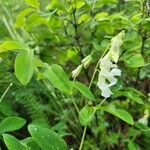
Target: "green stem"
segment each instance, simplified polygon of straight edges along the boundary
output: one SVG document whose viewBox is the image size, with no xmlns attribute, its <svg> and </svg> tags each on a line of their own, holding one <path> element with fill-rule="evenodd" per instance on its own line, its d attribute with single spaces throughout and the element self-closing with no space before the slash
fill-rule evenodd
<svg viewBox="0 0 150 150">
<path fill-rule="evenodd" d="M 107 98 L 104 98 L 98 106 L 100 106 L 104 103 Z"/>
<path fill-rule="evenodd" d="M 79 114 L 80 111 L 74 99 L 73 100 L 72 93 L 71 93 L 71 99 L 73 103 L 77 112 Z M 75 78 L 73 78 L 73 82 L 75 81 L 76 77 Z M 73 83 L 74 84 L 74 83 Z M 73 88 L 73 87 L 72 87 Z M 71 90 L 72 91 L 72 90 Z"/>
<path fill-rule="evenodd" d="M 14 83 L 10 83 L 10 84 L 7 88 L 3 94 L 0 99 L 0 103 L 1 103 L 6 94 L 10 88 L 13 84 Z"/>
<path fill-rule="evenodd" d="M 73 103 L 78 114 L 79 114 L 80 111 L 74 99 L 71 97 L 71 99 Z"/>
<path fill-rule="evenodd" d="M 82 139 L 80 145 L 79 150 L 82 150 L 83 145 L 86 133 L 87 127 L 85 125 L 83 132 Z"/>
<path fill-rule="evenodd" d="M 106 48 L 104 52 L 97 63 L 95 67 L 94 72 L 91 79 L 89 86 L 89 90 L 90 89 L 93 81 L 96 73 L 97 71 L 97 69 L 100 63 L 101 57 L 102 59 L 108 50 L 110 46 L 110 43 Z M 87 127 L 85 126 L 84 128 L 82 137 L 80 145 L 79 150 L 82 150 L 83 145 L 86 133 L 86 131 Z M 103 104 L 106 99 L 107 98 L 103 99 L 103 101 L 98 105 L 101 106 Z"/>
<path fill-rule="evenodd" d="M 83 145 L 86 133 L 87 127 L 85 126 L 84 128 L 82 137 L 80 145 L 79 150 L 82 150 Z M 107 98 L 104 98 L 99 105 L 100 106 L 105 102 Z"/>
<path fill-rule="evenodd" d="M 90 89 L 93 81 L 96 73 L 97 71 L 97 69 L 100 63 L 101 58 L 103 58 L 110 46 L 110 43 L 106 48 L 104 52 L 97 63 L 95 67 L 94 72 L 91 79 L 89 86 L 89 90 Z"/>
</svg>

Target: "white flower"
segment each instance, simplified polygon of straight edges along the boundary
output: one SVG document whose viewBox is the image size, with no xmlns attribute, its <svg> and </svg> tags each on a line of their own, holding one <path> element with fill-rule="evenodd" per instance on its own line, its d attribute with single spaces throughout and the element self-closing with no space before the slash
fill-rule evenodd
<svg viewBox="0 0 150 150">
<path fill-rule="evenodd" d="M 117 69 L 118 68 L 114 68 L 111 70 L 111 74 L 113 74 L 115 76 L 120 76 L 121 74 L 121 70 Z"/>
<path fill-rule="evenodd" d="M 101 68 L 108 69 L 113 68 L 118 66 L 114 64 L 109 60 L 110 59 L 106 56 L 100 60 L 100 68 L 103 69 Z"/>
<path fill-rule="evenodd" d="M 138 120 L 138 122 L 146 126 L 148 125 L 149 111 L 147 108 L 144 112 L 144 116 Z"/>
<path fill-rule="evenodd" d="M 76 69 L 72 71 L 72 77 L 75 78 L 79 75 L 82 69 L 83 65 L 81 65 L 83 64 L 79 65 Z"/>
<path fill-rule="evenodd" d="M 99 74 L 98 81 L 97 85 L 102 92 L 102 96 L 106 98 L 110 97 L 111 94 L 113 94 L 110 89 L 110 87 L 116 84 L 117 82 L 117 78 L 115 78 L 115 76 L 119 76 L 121 75 L 121 71 L 118 69 L 117 65 L 112 63 L 109 59 L 110 58 L 105 57 L 101 59 L 100 64 L 100 70 Z"/>
<path fill-rule="evenodd" d="M 105 57 L 100 60 L 100 70 L 99 74 L 98 81 L 97 85 L 102 92 L 102 96 L 106 98 L 110 97 L 111 94 L 113 94 L 109 88 L 117 83 L 117 78 L 114 76 L 120 76 L 121 74 L 121 70 L 119 70 L 117 65 L 112 63 L 113 62 L 117 63 L 120 55 L 120 48 L 123 42 L 123 38 L 125 37 L 125 33 L 126 32 L 122 31 L 120 33 L 111 39 L 111 46 L 109 51 L 105 56 Z"/>
<path fill-rule="evenodd" d="M 117 63 L 120 55 L 120 50 L 121 52 L 120 48 L 123 43 L 123 39 L 125 36 L 125 31 L 124 30 L 122 31 L 117 35 L 111 39 L 111 46 L 109 52 L 107 53 L 107 57 L 111 58 L 109 59 L 111 60 L 116 63 Z"/>
<path fill-rule="evenodd" d="M 110 97 L 110 96 L 112 93 L 109 88 L 109 86 L 104 82 L 106 81 L 102 82 L 99 82 L 97 85 L 102 92 L 102 94 L 101 92 L 102 96 L 107 98 Z"/>
<path fill-rule="evenodd" d="M 148 125 L 148 119 L 145 117 L 143 117 L 139 119 L 138 122 L 146 126 Z"/>
<path fill-rule="evenodd" d="M 84 68 L 86 68 L 91 64 L 92 60 L 92 56 L 90 55 L 87 56 L 81 61 L 84 66 Z"/>
</svg>

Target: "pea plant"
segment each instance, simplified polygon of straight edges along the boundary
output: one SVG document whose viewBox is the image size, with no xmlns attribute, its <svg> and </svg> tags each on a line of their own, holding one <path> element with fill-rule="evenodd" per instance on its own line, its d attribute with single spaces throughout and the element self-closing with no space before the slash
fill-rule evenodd
<svg viewBox="0 0 150 150">
<path fill-rule="evenodd" d="M 150 58 L 150 16 L 150 4 L 149 0 L 50 0 L 9 0 L 5 1 L 1 0 L 0 31 L 0 85 L 1 89 L 0 108 L 0 148 L 12 150 L 85 150 L 113 150 L 119 149 L 137 150 L 149 150 L 150 130 L 149 126 L 150 92 Z"/>
</svg>

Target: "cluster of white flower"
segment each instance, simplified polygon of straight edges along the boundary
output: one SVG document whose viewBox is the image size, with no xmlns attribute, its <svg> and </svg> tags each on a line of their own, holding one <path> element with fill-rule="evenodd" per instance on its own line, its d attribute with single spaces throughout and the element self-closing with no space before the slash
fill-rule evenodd
<svg viewBox="0 0 150 150">
<path fill-rule="evenodd" d="M 113 63 L 113 62 L 117 63 L 119 58 L 120 52 L 120 48 L 123 42 L 123 39 L 125 35 L 124 31 L 121 31 L 118 35 L 113 38 L 112 38 L 111 42 L 111 46 L 109 51 L 105 56 L 105 57 L 100 60 L 100 70 L 99 74 L 98 81 L 97 85 L 102 92 L 102 96 L 106 98 L 110 97 L 111 94 L 113 94 L 110 89 L 110 87 L 111 87 L 117 83 L 117 78 L 114 77 L 116 76 L 120 76 L 121 74 L 121 70 L 119 70 L 117 65 Z"/>
<path fill-rule="evenodd" d="M 102 58 L 100 62 L 100 69 L 101 69 L 99 73 L 98 81 L 97 85 L 102 92 L 102 96 L 107 98 L 110 97 L 110 96 L 112 93 L 110 89 L 110 87 L 116 84 L 117 82 L 117 78 L 116 80 L 115 76 L 119 76 L 121 75 L 121 71 L 118 69 L 117 65 L 112 63 L 108 58 Z"/>
<path fill-rule="evenodd" d="M 110 97 L 111 94 L 113 94 L 110 89 L 110 87 L 111 87 L 117 83 L 117 79 L 116 76 L 120 76 L 121 74 L 121 70 L 119 70 L 117 65 L 116 64 L 118 61 L 120 54 L 120 48 L 123 42 L 123 39 L 125 35 L 125 33 L 126 32 L 122 31 L 120 33 L 111 39 L 111 46 L 108 52 L 100 61 L 100 69 L 99 74 L 98 81 L 97 85 L 102 92 L 102 96 L 106 98 Z M 80 73 L 83 67 L 86 69 L 91 64 L 92 60 L 92 55 L 87 55 L 82 61 L 81 60 L 82 64 L 78 66 L 75 70 L 72 71 L 72 77 L 75 79 Z"/>
</svg>

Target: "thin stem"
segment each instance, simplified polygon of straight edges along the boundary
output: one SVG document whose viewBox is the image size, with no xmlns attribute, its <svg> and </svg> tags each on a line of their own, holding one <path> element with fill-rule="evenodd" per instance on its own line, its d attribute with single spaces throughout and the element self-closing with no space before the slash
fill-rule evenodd
<svg viewBox="0 0 150 150">
<path fill-rule="evenodd" d="M 78 114 L 79 114 L 80 111 L 75 101 L 74 99 L 73 101 L 72 94 L 71 92 L 71 99 L 73 103 Z M 75 81 L 76 77 L 72 79 L 74 80 L 72 81 Z"/>
<path fill-rule="evenodd" d="M 86 125 L 84 128 L 82 137 L 80 145 L 79 150 L 82 150 L 83 145 L 86 133 L 87 127 Z M 104 98 L 99 105 L 100 106 L 105 102 L 107 98 Z"/>
<path fill-rule="evenodd" d="M 95 67 L 94 72 L 93 74 L 89 85 L 89 89 L 90 89 L 93 81 L 98 67 L 101 59 L 106 53 L 110 46 L 110 43 L 106 48 L 104 52 L 97 63 Z M 80 145 L 79 150 L 82 150 L 83 145 L 86 133 L 86 131 L 87 127 L 85 126 L 84 128 L 82 137 Z M 98 105 L 101 106 L 103 104 L 106 99 L 107 98 L 103 99 L 103 101 Z"/>
<path fill-rule="evenodd" d="M 73 99 L 73 103 L 79 115 L 79 109 L 77 105 Z"/>
<path fill-rule="evenodd" d="M 71 95 L 71 99 L 73 103 L 78 114 L 79 114 L 80 111 L 75 101 L 72 97 Z"/>
<path fill-rule="evenodd" d="M 87 127 L 85 126 L 84 128 L 82 137 L 80 145 L 79 150 L 82 150 L 83 145 L 86 133 Z"/>
<path fill-rule="evenodd" d="M 96 73 L 97 71 L 97 69 L 100 63 L 101 58 L 105 55 L 110 46 L 110 43 L 106 48 L 104 52 L 97 63 L 95 67 L 94 72 L 91 79 L 89 86 L 89 90 L 90 89 L 93 81 Z"/>
<path fill-rule="evenodd" d="M 10 83 L 10 84 L 7 88 L 3 94 L 0 99 L 0 103 L 1 103 L 6 94 L 10 88 L 13 84 L 14 83 Z"/>
<path fill-rule="evenodd" d="M 100 106 L 105 102 L 107 98 L 104 98 L 99 105 Z"/>
<path fill-rule="evenodd" d="M 98 65 L 99 67 L 100 60 L 99 58 L 99 61 L 98 61 L 94 70 L 94 72 L 91 79 L 89 86 L 89 88 L 91 88 L 93 80 L 94 80 L 95 75 L 97 71 Z"/>
</svg>

